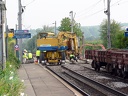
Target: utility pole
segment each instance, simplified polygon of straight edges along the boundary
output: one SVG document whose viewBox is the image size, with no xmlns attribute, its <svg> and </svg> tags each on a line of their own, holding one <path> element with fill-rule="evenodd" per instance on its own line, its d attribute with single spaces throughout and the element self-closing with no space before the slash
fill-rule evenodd
<svg viewBox="0 0 128 96">
<path fill-rule="evenodd" d="M 3 38 L 2 25 L 2 8 L 0 8 L 0 45 L 3 45 Z M 1 66 L 3 70 L 3 46 L 0 46 L 0 55 L 1 53 L 0 58 L 0 68 Z M 0 0 L 1 3 L 3 1 L 1 0 Z M 1 4 L 0 4 L 1 7 L 3 5 Z"/>
<path fill-rule="evenodd" d="M 74 21 L 73 16 L 73 11 L 70 11 L 71 17 L 71 31 L 73 34 L 73 19 Z"/>
<path fill-rule="evenodd" d="M 108 0 L 108 37 L 107 35 L 108 39 L 108 48 L 111 48 L 111 35 L 110 30 L 111 32 L 110 27 L 110 0 Z"/>
<path fill-rule="evenodd" d="M 5 41 L 5 35 L 4 35 L 6 31 L 6 24 L 7 26 L 6 21 L 6 0 L 3 1 L 4 5 L 4 9 L 2 14 L 3 14 L 2 22 L 3 26 L 2 25 L 3 29 L 2 27 L 3 31 L 2 29 L 3 33 L 3 68 L 6 68 L 6 54 Z M 4 12 L 4 10 L 5 10 L 5 11 Z"/>
<path fill-rule="evenodd" d="M 73 33 L 73 22 L 74 20 L 73 15 L 73 11 L 70 11 L 71 21 L 71 33 Z M 71 47 L 73 51 L 74 49 L 73 39 L 71 42 Z"/>
<path fill-rule="evenodd" d="M 6 48 L 6 60 L 8 57 L 8 33 L 9 31 L 8 26 L 6 21 L 6 38 L 5 42 L 6 46 L 5 44 Z M 7 22 L 7 17 L 6 20 Z"/>
<path fill-rule="evenodd" d="M 85 39 L 84 36 L 84 32 L 82 32 L 82 45 L 83 45 L 85 44 L 84 39 Z M 83 47 L 83 49 L 82 54 L 84 58 L 85 56 L 84 53 L 85 55 L 85 50 L 84 46 Z"/>
<path fill-rule="evenodd" d="M 107 47 L 110 48 L 111 48 L 111 34 L 110 30 L 111 32 L 110 27 L 110 0 L 107 0 L 107 10 L 103 12 L 108 16 L 107 31 Z"/>
<path fill-rule="evenodd" d="M 5 18 L 6 18 L 5 15 L 6 17 L 4 10 L 6 10 L 5 3 L 4 1 L 0 0 L 0 46 L 1 44 L 0 49 L 0 66 L 2 69 L 6 68 L 5 61 L 6 63 L 6 59 L 5 46 L 5 40 L 4 36 L 5 26 L 5 21 L 6 23 Z M 7 0 L 5 0 L 5 1 L 6 1 Z"/>
<path fill-rule="evenodd" d="M 55 23 L 55 36 L 57 34 L 56 29 L 56 20 Z"/>
<path fill-rule="evenodd" d="M 54 30 L 56 36 L 56 20 L 55 23 L 51 23 L 54 24 L 55 24 L 55 29 L 54 27 L 55 32 Z"/>
<path fill-rule="evenodd" d="M 21 0 L 18 1 L 19 5 L 18 3 L 19 10 L 18 15 L 18 30 L 22 30 L 22 9 Z M 17 40 L 19 41 L 19 57 L 22 64 L 22 39 Z"/>
</svg>

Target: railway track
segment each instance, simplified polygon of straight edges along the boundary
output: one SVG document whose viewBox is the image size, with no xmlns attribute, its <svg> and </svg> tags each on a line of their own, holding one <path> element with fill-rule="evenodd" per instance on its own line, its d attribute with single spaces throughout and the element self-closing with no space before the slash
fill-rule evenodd
<svg viewBox="0 0 128 96">
<path fill-rule="evenodd" d="M 67 63 L 65 67 L 65 65 L 59 66 L 47 66 L 47 68 L 62 78 L 67 82 L 73 86 L 77 89 L 83 94 L 85 95 L 83 96 L 127 96 L 127 93 L 122 92 L 117 90 L 102 83 L 97 82 L 94 78 L 94 80 L 91 78 L 89 78 L 87 77 L 93 77 L 90 73 L 90 76 L 86 74 L 86 76 L 82 75 L 80 72 L 81 70 L 81 73 L 84 69 L 85 70 L 85 68 L 80 66 L 79 67 L 80 67 L 82 68 L 78 68 L 78 66 L 79 65 L 73 65 L 73 66 L 68 64 Z M 87 71 L 82 72 L 85 73 L 89 73 L 90 71 L 87 72 Z"/>
<path fill-rule="evenodd" d="M 89 86 L 93 88 L 97 91 L 98 91 L 102 92 L 99 94 L 104 94 L 106 96 L 106 95 L 109 96 L 125 96 L 127 95 L 119 91 L 107 86 L 100 82 L 96 82 L 98 81 L 95 79 L 89 78 L 89 74 L 87 78 L 85 75 L 84 75 L 78 72 L 75 71 L 77 70 L 71 70 L 71 68 L 63 66 L 62 67 L 67 70 L 67 72 L 65 71 L 68 75 L 69 73 L 71 77 L 72 76 L 82 82 L 89 85 Z M 91 73 L 90 76 L 92 75 Z"/>
<path fill-rule="evenodd" d="M 99 73 L 100 73 L 107 76 L 108 77 L 112 78 L 116 78 L 121 81 L 127 83 L 128 83 L 128 79 L 124 79 L 124 78 L 117 76 L 119 75 L 114 75 L 109 73 L 104 70 L 104 68 L 102 68 Z M 80 66 L 85 67 L 83 68 L 91 70 L 95 72 L 97 71 L 93 70 L 95 69 L 91 67 L 91 64 L 77 64 Z"/>
<path fill-rule="evenodd" d="M 69 80 L 66 76 L 62 71 L 61 68 L 62 70 L 61 66 L 46 66 L 47 69 L 51 71 L 56 75 L 62 79 L 66 82 L 71 86 L 74 88 L 84 96 L 91 96 L 89 94 L 78 87 L 73 83 L 69 81 Z M 56 69 L 57 69 L 57 70 L 56 71 Z"/>
</svg>

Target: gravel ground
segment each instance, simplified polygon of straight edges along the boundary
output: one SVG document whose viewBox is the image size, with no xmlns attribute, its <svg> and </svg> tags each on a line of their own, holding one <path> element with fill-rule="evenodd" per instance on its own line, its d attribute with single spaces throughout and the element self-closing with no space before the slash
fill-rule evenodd
<svg viewBox="0 0 128 96">
<path fill-rule="evenodd" d="M 72 78 L 66 74 L 65 75 L 65 70 L 62 69 L 61 66 L 50 66 L 50 70 L 51 69 L 57 73 L 59 75 L 66 79 L 67 81 L 72 83 L 73 84 L 86 92 L 91 96 L 105 96 L 107 95 L 102 94 L 99 92 L 93 90 L 91 86 L 91 88 L 87 85 L 79 82 Z M 99 94 L 100 94 L 101 95 L 99 95 Z"/>
<path fill-rule="evenodd" d="M 73 64 L 75 65 L 71 64 L 73 65 L 66 64 L 65 66 L 79 73 L 80 74 L 93 80 L 97 80 L 96 81 L 101 83 L 105 85 L 120 91 L 126 94 L 128 94 L 128 83 L 123 82 L 117 79 L 118 78 L 110 77 L 111 76 L 107 77 L 108 76 L 101 74 L 103 73 L 92 71 L 94 70 L 89 70 L 84 67 L 87 67 L 87 65 L 89 69 L 91 67 L 90 64 Z"/>
</svg>

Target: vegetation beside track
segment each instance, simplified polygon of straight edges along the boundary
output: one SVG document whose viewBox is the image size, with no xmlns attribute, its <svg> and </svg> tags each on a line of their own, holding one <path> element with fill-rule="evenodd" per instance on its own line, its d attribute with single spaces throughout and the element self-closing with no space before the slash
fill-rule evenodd
<svg viewBox="0 0 128 96">
<path fill-rule="evenodd" d="M 0 96 L 21 96 L 19 95 L 23 93 L 22 92 L 24 88 L 23 82 L 19 79 L 17 72 L 17 70 L 20 66 L 20 63 L 18 59 L 13 55 L 14 53 L 9 52 L 8 58 L 6 64 L 6 68 L 2 70 L 1 68 L 0 71 Z"/>
<path fill-rule="evenodd" d="M 15 56 L 14 51 L 13 52 L 11 48 L 12 46 L 10 48 L 10 43 L 9 45 L 10 49 L 8 51 L 8 55 L 7 60 L 5 65 L 7 66 L 3 69 L 1 67 L 0 70 L 0 96 L 25 96 L 21 94 L 25 94 L 23 93 L 22 93 L 24 89 L 24 87 L 23 80 L 20 80 L 19 75 L 18 77 L 17 71 L 20 66 L 20 62 L 18 58 Z"/>
</svg>

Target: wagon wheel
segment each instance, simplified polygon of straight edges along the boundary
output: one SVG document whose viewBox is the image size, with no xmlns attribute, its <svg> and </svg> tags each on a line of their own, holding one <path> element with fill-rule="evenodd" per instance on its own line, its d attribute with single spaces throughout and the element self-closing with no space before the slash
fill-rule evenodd
<svg viewBox="0 0 128 96">
<path fill-rule="evenodd" d="M 118 67 L 116 62 L 115 64 L 112 64 L 116 67 L 113 67 L 113 72 L 116 77 L 118 74 Z"/>
<path fill-rule="evenodd" d="M 124 70 L 126 70 L 125 66 L 124 66 L 121 71 L 123 79 L 124 78 L 125 79 L 127 75 L 127 72 Z"/>
<path fill-rule="evenodd" d="M 100 69 L 100 62 L 98 62 L 97 65 L 97 70 L 99 73 Z"/>
<path fill-rule="evenodd" d="M 58 61 L 57 65 L 61 65 L 61 60 L 58 60 Z"/>
<path fill-rule="evenodd" d="M 91 64 L 91 67 L 94 68 L 96 66 L 94 65 L 96 61 L 93 60 Z"/>
<path fill-rule="evenodd" d="M 62 56 L 61 60 L 58 61 L 58 65 L 65 64 L 65 62 L 61 62 L 66 60 L 66 55 L 64 51 L 61 52 L 61 58 Z"/>
<path fill-rule="evenodd" d="M 98 62 L 96 62 L 95 61 L 94 66 L 95 71 L 100 71 L 100 67 Z"/>
<path fill-rule="evenodd" d="M 66 55 L 64 51 L 62 52 L 61 53 L 62 60 L 65 60 L 66 59 Z"/>
<path fill-rule="evenodd" d="M 111 64 L 107 63 L 106 68 L 107 72 L 112 72 L 112 69 Z"/>
<path fill-rule="evenodd" d="M 98 62 L 94 61 L 92 63 L 92 69 L 93 67 L 96 72 L 97 69 L 97 63 Z"/>
<path fill-rule="evenodd" d="M 117 69 L 115 61 L 114 64 L 113 62 L 110 66 L 110 70 L 111 74 L 116 76 L 117 74 Z"/>
<path fill-rule="evenodd" d="M 117 69 L 117 72 L 118 76 L 122 77 L 122 70 L 121 69 Z"/>
<path fill-rule="evenodd" d="M 113 73 L 113 68 L 112 64 L 108 64 L 108 73 L 109 71 L 112 75 Z"/>
<path fill-rule="evenodd" d="M 40 54 L 40 57 L 39 61 L 41 64 L 43 60 L 44 61 L 45 60 L 44 56 L 45 56 L 43 52 Z M 44 62 L 44 64 L 45 64 L 45 63 Z"/>
<path fill-rule="evenodd" d="M 122 69 L 124 68 L 118 69 L 120 68 L 117 68 L 117 72 L 118 76 L 122 77 Z"/>
</svg>

